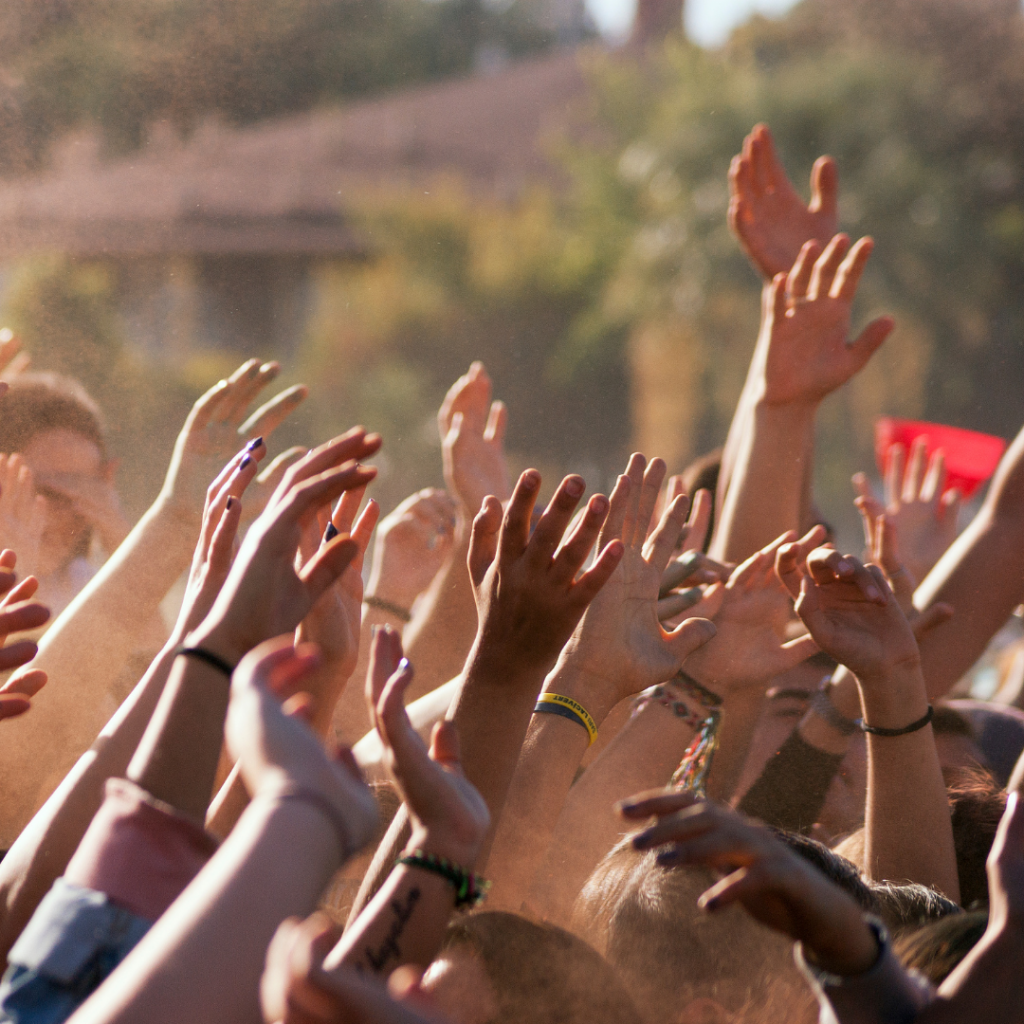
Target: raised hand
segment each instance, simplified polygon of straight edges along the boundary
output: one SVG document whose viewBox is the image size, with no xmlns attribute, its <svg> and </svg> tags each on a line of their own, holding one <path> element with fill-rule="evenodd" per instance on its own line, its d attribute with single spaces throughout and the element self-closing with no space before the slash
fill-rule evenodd
<svg viewBox="0 0 1024 1024">
<path fill-rule="evenodd" d="M 320 656 L 312 644 L 294 648 L 291 636 L 279 636 L 250 651 L 233 672 L 225 735 L 229 751 L 239 762 L 241 773 L 250 794 L 274 796 L 298 790 L 313 794 L 335 810 L 332 818 L 339 834 L 341 860 L 362 848 L 370 840 L 377 821 L 377 804 L 348 752 L 332 760 L 320 740 L 302 719 L 308 703 L 301 686 L 316 666 Z M 287 713 L 282 703 L 286 702 L 292 713 Z"/>
<path fill-rule="evenodd" d="M 622 556 L 623 546 L 617 539 L 609 539 L 590 568 L 580 572 L 597 539 L 610 505 L 604 495 L 593 495 L 571 535 L 562 541 L 586 485 L 578 475 L 565 477 L 531 534 L 531 516 L 541 482 L 540 473 L 531 469 L 522 473 L 504 515 L 497 497 L 488 496 L 474 522 L 469 553 L 469 569 L 476 597 L 480 627 L 472 659 L 483 659 L 501 673 L 500 665 L 514 665 L 527 672 L 546 671 L 552 665 L 595 595 L 605 586 Z"/>
<path fill-rule="evenodd" d="M 806 242 L 789 274 L 778 274 L 763 294 L 761 332 L 758 344 L 763 360 L 762 400 L 769 405 L 796 403 L 814 406 L 860 371 L 895 326 L 891 317 L 881 317 L 871 322 L 854 341 L 850 341 L 851 310 L 857 287 L 874 244 L 870 238 L 861 238 L 852 248 L 846 235 L 836 235 L 823 250 L 817 241 Z"/>
<path fill-rule="evenodd" d="M 823 156 L 816 161 L 811 173 L 811 203 L 806 206 L 791 184 L 777 155 L 771 135 L 766 125 L 757 125 L 744 141 L 742 153 L 733 158 L 729 173 L 730 201 L 728 215 L 729 225 L 749 258 L 766 280 L 791 268 L 805 242 L 813 240 L 824 246 L 836 231 L 838 220 L 837 210 L 838 176 L 835 164 L 831 157 Z"/>
<path fill-rule="evenodd" d="M 685 523 L 688 503 L 684 495 L 675 497 L 648 538 L 648 531 L 666 466 L 659 458 L 648 464 L 643 455 L 634 454 L 612 493 L 607 519 L 601 532 L 601 543 L 622 543 L 624 552 L 617 569 L 587 610 L 564 655 L 587 676 L 590 704 L 606 711 L 626 697 L 671 678 L 691 654 L 715 634 L 714 626 L 704 619 L 690 618 L 669 632 L 660 623 L 657 608 L 662 577 Z"/>
<path fill-rule="evenodd" d="M 44 498 L 37 494 L 33 472 L 21 455 L 16 454 L 0 454 L 0 546 L 17 552 L 22 575 L 37 572 L 41 539 L 46 526 L 46 503 Z"/>
<path fill-rule="evenodd" d="M 329 543 L 332 533 L 349 537 L 356 547 L 352 560 L 333 584 L 316 600 L 296 631 L 296 643 L 310 642 L 317 645 L 322 655 L 323 668 L 311 677 L 309 690 L 314 699 L 314 714 L 310 722 L 316 730 L 326 734 L 343 687 L 355 670 L 359 657 L 363 589 L 362 578 L 363 559 L 379 515 L 379 506 L 372 499 L 359 511 L 366 490 L 364 486 L 343 492 L 334 511 L 324 506 L 319 515 L 305 527 L 299 556 L 304 563 L 313 558 L 322 545 Z"/>
<path fill-rule="evenodd" d="M 373 454 L 380 446 L 380 437 L 356 428 L 314 450 L 289 469 L 264 512 L 248 532 L 227 580 L 206 620 L 193 638 L 234 663 L 261 641 L 294 630 L 320 596 L 332 585 L 358 555 L 358 544 L 345 534 L 322 546 L 302 567 L 295 567 L 303 527 L 316 520 L 318 510 L 346 491 L 366 486 L 376 476 L 376 469 L 361 466 L 357 461 Z"/>
<path fill-rule="evenodd" d="M 251 359 L 238 368 L 229 378 L 221 381 L 203 395 L 194 405 L 178 437 L 161 493 L 162 500 L 172 508 L 197 519 L 201 516 L 208 485 L 239 446 L 256 437 L 268 437 L 297 407 L 306 396 L 308 390 L 303 386 L 288 388 L 247 417 L 249 407 L 261 391 L 278 376 L 281 367 L 275 362 L 261 364 L 257 359 Z"/>
<path fill-rule="evenodd" d="M 438 415 L 438 426 L 441 439 L 445 482 L 451 494 L 457 499 L 462 514 L 468 521 L 477 514 L 485 497 L 492 495 L 502 502 L 506 501 L 511 493 L 511 484 L 503 445 L 508 413 L 503 402 L 491 400 L 491 382 L 482 363 L 474 362 L 466 375 L 459 378 L 448 391 Z"/>
<path fill-rule="evenodd" d="M 775 572 L 776 553 L 783 546 L 797 540 L 791 531 L 780 537 L 736 568 L 725 585 L 721 606 L 713 618 L 717 633 L 709 642 L 690 655 L 684 666 L 686 672 L 723 697 L 740 688 L 762 688 L 769 679 L 796 666 L 819 650 L 812 638 L 806 635 L 786 642 L 785 630 L 790 618 L 790 596 Z M 797 544 L 797 560 L 825 540 L 825 529 L 819 525 Z"/>
<path fill-rule="evenodd" d="M 458 737 L 454 723 L 442 720 L 435 725 L 429 751 L 411 724 L 403 703 L 403 695 L 413 677 L 412 665 L 402 655 L 401 641 L 397 632 L 384 625 L 375 631 L 366 683 L 366 697 L 371 716 L 383 743 L 385 763 L 408 809 L 412 826 L 409 847 L 444 857 L 468 869 L 475 865 L 490 821 L 489 809 L 480 794 L 464 776 L 460 763 Z"/>
<path fill-rule="evenodd" d="M 408 611 L 417 597 L 429 586 L 451 551 L 455 532 L 457 507 L 453 498 L 444 490 L 427 488 L 408 497 L 380 522 L 377 532 L 367 593 Z"/>
<path fill-rule="evenodd" d="M 884 505 L 875 495 L 865 473 L 854 475 L 853 482 L 858 492 L 856 504 L 863 518 L 868 556 L 877 563 L 882 542 L 877 529 L 879 519 L 884 513 L 888 526 L 894 532 L 893 543 L 898 539 L 902 565 L 911 578 L 913 585 L 920 583 L 956 538 L 961 495 L 954 489 L 945 491 L 945 454 L 940 448 L 928 460 L 926 440 L 917 438 L 912 447 L 908 464 L 904 445 L 894 444 L 887 453 Z"/>
<path fill-rule="evenodd" d="M 795 610 L 822 651 L 848 667 L 865 686 L 888 677 L 896 668 L 919 671 L 920 659 L 916 638 L 878 566 L 865 566 L 853 556 L 843 556 L 831 548 L 818 548 L 802 559 L 798 545 L 788 544 L 780 548 L 776 557 L 776 572 L 796 601 Z"/>
<path fill-rule="evenodd" d="M 754 824 L 728 808 L 700 799 L 687 790 L 639 794 L 619 806 L 624 818 L 637 822 L 656 816 L 657 822 L 634 836 L 633 844 L 640 851 L 664 846 L 656 858 L 661 866 L 705 865 L 727 876 L 701 895 L 697 905 L 705 911 L 713 912 L 739 902 L 756 920 L 804 944 L 805 950 L 822 969 L 845 977 L 860 974 L 872 967 L 880 955 L 877 941 L 854 900 L 807 861 L 762 826 Z"/>
<path fill-rule="evenodd" d="M 341 933 L 325 915 L 317 913 L 304 920 L 289 918 L 280 925 L 269 947 L 260 989 L 264 1024 L 432 1024 L 445 1024 L 433 1008 L 422 1017 L 410 999 L 400 994 L 392 996 L 383 984 L 353 967 L 341 966 L 325 972 L 324 960 Z M 418 984 L 414 986 L 416 1003 L 424 1001 L 426 996 L 418 991 Z M 400 972 L 395 972 L 388 987 L 393 991 Z"/>
<path fill-rule="evenodd" d="M 31 640 L 21 640 L 9 645 L 5 643 L 8 635 L 38 628 L 48 621 L 50 612 L 45 606 L 31 599 L 38 588 L 38 582 L 34 576 L 28 576 L 19 582 L 15 582 L 16 553 L 5 548 L 0 554 L 0 590 L 4 595 L 0 602 L 0 671 L 7 672 L 29 664 L 37 653 L 37 645 Z M 29 710 L 32 698 L 48 680 L 43 670 L 29 668 L 15 674 L 0 687 L 0 719 L 19 716 Z"/>
<path fill-rule="evenodd" d="M 241 497 L 257 475 L 260 460 L 265 456 L 266 448 L 258 438 L 234 456 L 208 488 L 200 536 L 194 553 L 184 597 L 173 635 L 180 642 L 207 617 L 229 573 L 235 553 L 236 542 L 242 511 Z"/>
</svg>

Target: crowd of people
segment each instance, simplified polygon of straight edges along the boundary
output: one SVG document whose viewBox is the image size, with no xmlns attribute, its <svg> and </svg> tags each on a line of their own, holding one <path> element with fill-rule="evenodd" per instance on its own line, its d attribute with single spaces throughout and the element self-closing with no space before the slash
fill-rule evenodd
<svg viewBox="0 0 1024 1024">
<path fill-rule="evenodd" d="M 893 1024 L 1022 1020 L 1024 1002 L 1024 715 L 1006 703 L 964 699 L 957 685 L 1024 600 L 1024 431 L 1009 448 L 974 519 L 961 531 L 941 451 L 891 449 L 883 498 L 856 479 L 866 550 L 843 553 L 811 495 L 816 411 L 863 367 L 894 327 L 885 317 L 852 334 L 851 309 L 873 242 L 837 233 L 837 167 L 825 156 L 813 166 L 809 206 L 787 180 L 766 127 L 755 127 L 730 169 L 730 228 L 764 280 L 761 330 L 726 444 L 675 476 L 659 458 L 633 454 L 609 494 L 590 493 L 578 474 L 545 483 L 534 468 L 511 480 L 503 448 L 507 413 L 479 362 L 452 386 L 438 415 L 445 488 L 416 492 L 378 523 L 372 457 L 393 442 L 363 428 L 269 459 L 270 438 L 307 394 L 299 386 L 252 410 L 281 368 L 251 359 L 201 397 L 181 429 L 160 495 L 133 529 L 120 510 L 100 412 L 76 382 L 27 369 L 10 340 L 0 350 L 8 384 L 0 403 L 0 846 L 1 1020 L 21 1024 L 431 1022 L 435 1024 Z M 187 579 L 174 626 L 163 626 L 168 592 Z M 139 652 L 156 653 L 138 678 Z"/>
</svg>

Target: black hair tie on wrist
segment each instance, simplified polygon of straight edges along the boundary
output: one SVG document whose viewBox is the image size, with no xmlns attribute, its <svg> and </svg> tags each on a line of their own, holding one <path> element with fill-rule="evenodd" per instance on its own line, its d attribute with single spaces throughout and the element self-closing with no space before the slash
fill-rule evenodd
<svg viewBox="0 0 1024 1024">
<path fill-rule="evenodd" d="M 201 647 L 180 646 L 175 651 L 175 656 L 184 656 L 197 659 L 218 670 L 223 673 L 230 679 L 233 674 L 234 666 L 218 655 Z"/>
<path fill-rule="evenodd" d="M 893 729 L 871 726 L 865 723 L 863 719 L 858 719 L 857 724 L 864 733 L 884 737 L 896 737 L 913 733 L 926 727 L 932 720 L 934 713 L 934 708 L 929 703 L 927 713 L 921 718 L 902 728 Z"/>
</svg>

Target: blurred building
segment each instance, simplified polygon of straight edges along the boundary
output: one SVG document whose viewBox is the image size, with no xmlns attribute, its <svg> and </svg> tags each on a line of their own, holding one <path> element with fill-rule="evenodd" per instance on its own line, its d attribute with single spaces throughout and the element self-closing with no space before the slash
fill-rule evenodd
<svg viewBox="0 0 1024 1024">
<path fill-rule="evenodd" d="M 365 189 L 430 187 L 441 175 L 457 175 L 470 190 L 511 199 L 538 178 L 550 180 L 559 173 L 546 155 L 546 141 L 563 128 L 586 87 L 578 50 L 572 47 L 532 60 L 483 69 L 471 77 L 331 109 L 280 118 L 237 130 L 209 120 L 184 143 L 158 124 L 144 149 L 111 163 L 101 160 L 96 139 L 78 134 L 64 139 L 45 173 L 0 184 L 0 266 L 38 252 L 55 251 L 104 264 L 115 275 L 128 338 L 155 357 L 173 358 L 196 346 L 284 355 L 300 336 L 316 303 L 317 269 L 333 261 L 366 258 L 372 250 L 349 220 L 350 201 Z"/>
<path fill-rule="evenodd" d="M 79 133 L 63 139 L 44 173 L 0 182 L 0 291 L 5 268 L 36 252 L 59 252 L 103 265 L 115 279 L 127 337 L 153 357 L 173 359 L 196 347 L 286 355 L 316 308 L 318 269 L 336 261 L 371 257 L 371 244 L 354 228 L 350 215 L 354 198 L 367 189 L 428 188 L 442 176 L 457 176 L 469 190 L 498 199 L 513 198 L 535 181 L 557 181 L 559 170 L 549 156 L 551 140 L 584 121 L 588 85 L 585 74 L 587 18 L 583 0 L 543 0 L 551 30 L 567 44 L 544 56 L 511 63 L 503 53 L 480 53 L 474 76 L 420 87 L 392 95 L 233 128 L 210 119 L 184 142 L 166 125 L 155 125 L 144 148 L 114 162 L 102 159 L 97 138 Z M 641 44 L 682 26 L 682 0 L 640 0 L 633 39 Z"/>
</svg>

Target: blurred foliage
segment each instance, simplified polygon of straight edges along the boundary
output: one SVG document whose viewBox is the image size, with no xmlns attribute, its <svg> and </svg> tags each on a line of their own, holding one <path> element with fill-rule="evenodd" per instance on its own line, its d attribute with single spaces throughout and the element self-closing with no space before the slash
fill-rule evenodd
<svg viewBox="0 0 1024 1024">
<path fill-rule="evenodd" d="M 318 103 L 470 72 L 483 47 L 514 57 L 549 46 L 553 41 L 533 0 L 496 5 L 480 0 L 196 0 L 5 0 L 0 18 L 0 47 L 5 56 L 0 82 L 0 128 L 7 129 L 5 171 L 18 170 L 41 159 L 51 139 L 71 127 L 100 126 L 109 151 L 125 151 L 140 145 L 151 122 L 164 119 L 184 133 L 204 115 L 213 112 L 237 123 L 311 107 Z"/>
<path fill-rule="evenodd" d="M 384 453 L 386 505 L 439 475 L 435 411 L 446 388 L 476 358 L 483 358 L 510 410 L 510 445 L 516 465 L 529 460 L 548 472 L 577 469 L 595 486 L 606 485 L 632 442 L 667 458 L 674 469 L 724 440 L 758 329 L 759 283 L 726 227 L 727 166 L 756 122 L 769 123 L 792 179 L 804 190 L 814 157 L 831 152 L 840 168 L 842 228 L 877 240 L 855 313 L 859 325 L 883 310 L 897 316 L 897 330 L 864 373 L 822 410 L 817 487 L 827 516 L 852 528 L 849 474 L 870 465 L 873 419 L 881 413 L 915 415 L 1010 436 L 1021 423 L 1020 383 L 1024 372 L 1024 17 L 1019 0 L 805 0 L 782 19 L 750 21 L 720 51 L 703 51 L 677 38 L 644 52 L 608 53 L 591 69 L 595 130 L 560 154 L 571 182 L 500 204 L 442 182 L 427 195 L 384 193 L 365 198 L 358 213 L 376 256 L 368 262 L 322 268 L 315 289 L 318 307 L 296 368 L 315 388 L 300 420 L 311 439 L 360 420 L 398 441 Z M 21 78 L 13 91 L 46 129 L 95 119 L 115 146 L 132 145 L 154 114 L 186 127 L 208 108 L 242 121 L 330 98 L 467 70 L 479 41 L 501 37 L 512 51 L 544 44 L 517 3 L 503 9 L 411 0 L 227 0 L 214 6 L 193 0 L 19 0 L 23 24 L 9 67 Z M 100 323 L 105 315 L 80 296 L 85 323 Z M 18 111 L 0 96 L 0 123 Z"/>
<path fill-rule="evenodd" d="M 320 283 L 321 304 L 300 358 L 303 377 L 318 384 L 309 402 L 319 435 L 358 420 L 394 439 L 386 454 L 389 478 L 397 478 L 405 492 L 438 480 L 440 464 L 435 416 L 446 389 L 476 359 L 483 359 L 494 381 L 495 394 L 510 406 L 508 442 L 514 464 L 528 460 L 552 473 L 568 466 L 591 469 L 591 476 L 620 461 L 629 438 L 623 338 L 567 368 L 566 354 L 576 326 L 596 303 L 610 271 L 614 247 L 602 245 L 602 236 L 576 226 L 546 193 L 537 191 L 511 206 L 473 200 L 454 183 L 440 184 L 429 194 L 380 197 L 364 202 L 361 222 L 380 255 L 368 263 L 325 270 Z"/>
</svg>

